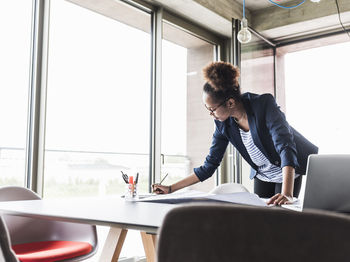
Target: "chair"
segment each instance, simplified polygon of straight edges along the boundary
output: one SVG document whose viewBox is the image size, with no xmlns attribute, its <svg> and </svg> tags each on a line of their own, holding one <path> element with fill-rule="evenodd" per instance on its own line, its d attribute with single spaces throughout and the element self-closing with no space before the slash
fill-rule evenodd
<svg viewBox="0 0 350 262">
<path fill-rule="evenodd" d="M 18 261 L 12 249 L 11 250 L 11 246 L 7 229 L 3 220 L 1 216 L 0 218 L 0 262 L 18 262 Z"/>
<path fill-rule="evenodd" d="M 325 211 L 310 210 L 303 212 L 292 211 L 277 207 L 259 207 L 222 204 L 205 204 L 203 205 L 190 205 L 178 207 L 170 211 L 164 219 L 159 235 L 157 250 L 158 262 L 173 262 L 178 261 L 185 262 L 189 261 L 211 262 L 215 261 L 226 262 L 259 262 L 263 261 L 276 262 L 314 261 L 321 262 L 335 261 L 340 262 L 350 261 L 350 217 Z"/>
<path fill-rule="evenodd" d="M 8 215 L 4 215 L 3 218 L 9 232 L 13 249 L 18 259 L 23 262 L 32 261 L 40 262 L 41 261 L 80 261 L 85 259 L 94 255 L 97 249 L 97 239 L 96 226 L 91 225 L 58 221 L 36 218 L 32 218 Z M 36 200 L 41 199 L 39 195 L 28 189 L 21 187 L 0 187 L 0 201 L 29 200 Z"/>
<path fill-rule="evenodd" d="M 247 188 L 245 188 L 242 184 L 234 183 L 226 183 L 218 186 L 211 190 L 209 193 L 218 194 L 224 194 L 242 192 L 249 192 Z"/>
</svg>

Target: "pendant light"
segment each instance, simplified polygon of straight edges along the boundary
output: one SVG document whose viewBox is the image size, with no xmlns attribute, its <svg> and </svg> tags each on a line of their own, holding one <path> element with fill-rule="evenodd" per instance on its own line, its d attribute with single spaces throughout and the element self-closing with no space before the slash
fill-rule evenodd
<svg viewBox="0 0 350 262">
<path fill-rule="evenodd" d="M 249 31 L 248 26 L 248 22 L 246 18 L 245 17 L 245 0 L 243 0 L 243 17 L 241 23 L 241 30 L 238 32 L 237 37 L 238 41 L 243 44 L 246 43 L 248 43 L 251 39 L 251 33 Z"/>
</svg>

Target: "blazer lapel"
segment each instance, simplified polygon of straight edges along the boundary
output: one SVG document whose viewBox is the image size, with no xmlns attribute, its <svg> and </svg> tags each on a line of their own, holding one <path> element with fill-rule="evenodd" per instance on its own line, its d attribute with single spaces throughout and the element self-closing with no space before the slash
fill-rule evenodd
<svg viewBox="0 0 350 262">
<path fill-rule="evenodd" d="M 225 134 L 229 139 L 233 145 L 239 152 L 242 156 L 252 167 L 256 167 L 256 166 L 252 161 L 248 153 L 244 144 L 243 143 L 237 123 L 234 121 L 232 117 L 229 117 L 225 122 L 225 131 L 224 129 Z"/>
</svg>

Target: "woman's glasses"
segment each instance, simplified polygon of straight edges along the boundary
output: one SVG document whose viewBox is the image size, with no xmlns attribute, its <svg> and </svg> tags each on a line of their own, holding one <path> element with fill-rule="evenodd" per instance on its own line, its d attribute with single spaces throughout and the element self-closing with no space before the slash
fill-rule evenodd
<svg viewBox="0 0 350 262">
<path fill-rule="evenodd" d="M 205 103 L 204 105 L 208 111 L 210 111 L 211 114 L 214 114 L 217 109 L 222 106 L 228 101 L 226 100 L 224 101 L 217 106 L 216 108 L 212 109 L 208 108 L 206 105 Z"/>
</svg>

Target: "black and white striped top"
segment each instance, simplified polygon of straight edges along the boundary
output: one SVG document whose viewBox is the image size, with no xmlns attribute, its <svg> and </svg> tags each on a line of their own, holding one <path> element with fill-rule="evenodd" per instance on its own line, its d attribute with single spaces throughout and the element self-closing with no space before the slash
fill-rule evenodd
<svg viewBox="0 0 350 262">
<path fill-rule="evenodd" d="M 282 168 L 275 165 L 270 162 L 254 143 L 250 131 L 246 132 L 241 129 L 240 128 L 240 132 L 243 143 L 244 144 L 249 155 L 254 164 L 258 167 L 258 173 L 256 177 L 261 180 L 267 182 L 282 183 L 283 181 Z"/>
</svg>

